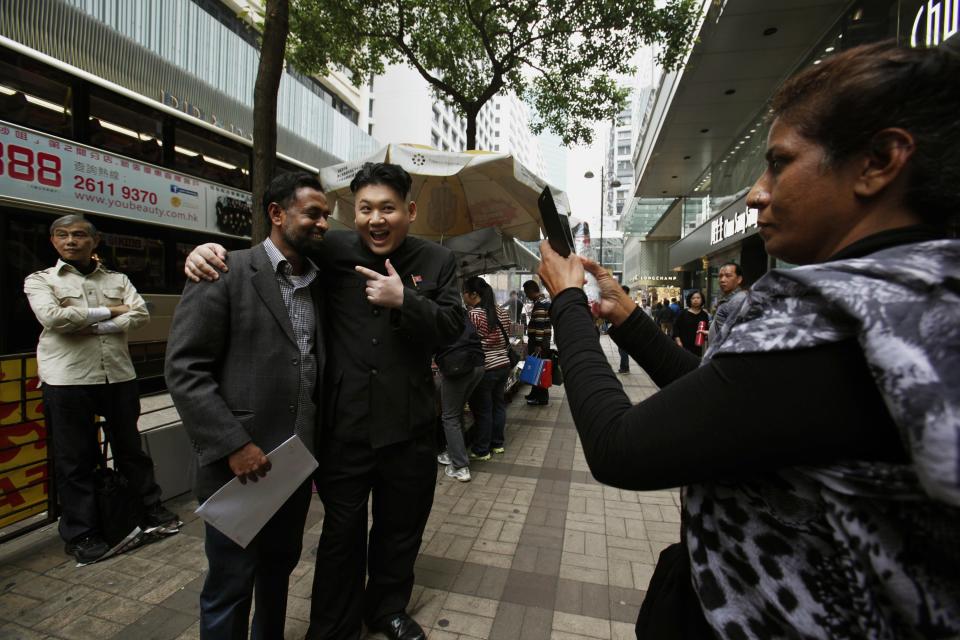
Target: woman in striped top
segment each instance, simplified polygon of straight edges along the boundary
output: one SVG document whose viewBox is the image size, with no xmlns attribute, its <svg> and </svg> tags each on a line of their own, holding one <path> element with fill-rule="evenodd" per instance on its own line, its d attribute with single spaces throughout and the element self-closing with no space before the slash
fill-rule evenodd
<svg viewBox="0 0 960 640">
<path fill-rule="evenodd" d="M 488 283 L 477 275 L 466 280 L 463 287 L 463 298 L 469 309 L 469 316 L 481 339 L 484 356 L 484 375 L 471 396 L 470 404 L 475 416 L 477 436 L 471 448 L 470 459 L 489 460 L 492 453 L 503 453 L 506 411 L 505 388 L 510 369 L 510 362 L 507 354 L 506 329 L 510 322 L 507 312 L 497 306 L 493 290 Z"/>
</svg>

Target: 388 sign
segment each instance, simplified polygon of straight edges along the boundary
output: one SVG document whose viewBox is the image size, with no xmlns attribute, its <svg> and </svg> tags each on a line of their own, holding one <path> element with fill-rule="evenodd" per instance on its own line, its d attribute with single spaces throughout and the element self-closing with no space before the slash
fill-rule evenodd
<svg viewBox="0 0 960 640">
<path fill-rule="evenodd" d="M 14 144 L 5 145 L 0 141 L 0 177 L 6 175 L 12 179 L 27 182 L 37 182 L 43 186 L 60 187 L 62 183 L 61 166 L 61 160 L 58 156 L 45 152 L 35 152 L 31 148 Z"/>
<path fill-rule="evenodd" d="M 213 229 L 207 216 L 212 207 L 207 201 L 211 198 L 216 202 L 216 194 L 210 195 L 207 183 L 183 174 L 123 156 L 0 121 L 0 199 L 38 203 L 68 211 L 83 211 L 205 231 Z"/>
</svg>

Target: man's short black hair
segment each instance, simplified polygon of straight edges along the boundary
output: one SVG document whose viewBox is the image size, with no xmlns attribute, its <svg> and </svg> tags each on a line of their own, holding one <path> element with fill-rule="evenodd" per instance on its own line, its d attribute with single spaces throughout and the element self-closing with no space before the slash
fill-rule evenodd
<svg viewBox="0 0 960 640">
<path fill-rule="evenodd" d="M 723 263 L 720 267 L 721 270 L 725 267 L 730 266 L 734 267 L 735 275 L 742 277 L 742 271 L 740 266 L 738 263 L 731 261 Z"/>
<path fill-rule="evenodd" d="M 390 187 L 404 200 L 408 199 L 412 185 L 412 179 L 409 173 L 399 165 L 388 163 L 365 163 L 355 175 L 350 184 L 350 191 L 355 194 L 362 188 L 371 185 L 384 185 Z"/>
<path fill-rule="evenodd" d="M 323 193 L 323 188 L 317 177 L 307 172 L 285 172 L 276 176 L 269 184 L 263 198 L 263 211 L 267 220 L 268 230 L 270 225 L 268 209 L 271 203 L 277 203 L 282 209 L 290 206 L 294 199 L 298 190 L 302 188 L 310 188 Z"/>
<path fill-rule="evenodd" d="M 622 285 L 622 289 L 624 293 L 629 294 L 630 292 L 630 287 L 625 285 Z"/>
<path fill-rule="evenodd" d="M 539 294 L 540 290 L 540 286 L 536 281 L 532 280 L 528 280 L 523 283 L 522 287 L 526 293 L 528 289 Z"/>
</svg>

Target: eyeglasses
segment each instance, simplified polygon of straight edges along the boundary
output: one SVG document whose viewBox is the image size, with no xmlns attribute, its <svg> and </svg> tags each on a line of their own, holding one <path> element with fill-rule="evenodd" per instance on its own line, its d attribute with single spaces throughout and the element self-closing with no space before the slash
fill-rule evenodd
<svg viewBox="0 0 960 640">
<path fill-rule="evenodd" d="M 65 240 L 72 237 L 74 239 L 79 240 L 83 240 L 87 239 L 91 237 L 89 233 L 85 231 L 78 231 L 70 232 L 62 231 L 54 232 L 53 237 L 59 240 Z"/>
</svg>

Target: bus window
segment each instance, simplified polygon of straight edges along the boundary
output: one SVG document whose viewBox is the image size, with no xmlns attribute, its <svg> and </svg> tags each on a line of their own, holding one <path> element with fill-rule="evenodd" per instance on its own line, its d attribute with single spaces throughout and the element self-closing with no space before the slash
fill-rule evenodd
<svg viewBox="0 0 960 640">
<path fill-rule="evenodd" d="M 6 244 L 3 257 L 4 261 L 2 293 L 4 316 L 0 323 L 3 328 L 0 334 L 0 354 L 32 352 L 36 347 L 41 329 L 23 293 L 23 283 L 26 276 L 36 271 L 55 265 L 58 257 L 50 241 L 49 221 L 39 218 L 18 219 L 12 216 L 12 210 L 3 209 L 2 213 L 6 224 Z"/>
<path fill-rule="evenodd" d="M 207 180 L 243 190 L 250 190 L 250 149 L 244 145 L 228 139 L 219 137 L 215 139 L 213 134 L 185 123 L 177 122 L 175 135 L 176 143 L 176 170 Z"/>
<path fill-rule="evenodd" d="M 106 266 L 126 274 L 139 292 L 165 291 L 168 289 L 164 243 L 160 240 L 147 237 L 123 234 L 103 233 L 101 242 L 97 250 L 98 255 Z"/>
<path fill-rule="evenodd" d="M 274 169 L 274 177 L 275 177 L 283 173 L 301 173 L 306 171 L 298 166 L 277 158 Z"/>
<path fill-rule="evenodd" d="M 45 77 L 32 71 L 27 65 L 16 66 L 0 59 L 0 118 L 26 127 L 43 131 L 68 138 L 71 128 L 71 111 L 69 101 L 69 86 L 64 82 L 59 82 L 53 77 Z"/>
<path fill-rule="evenodd" d="M 139 105 L 135 108 L 126 106 L 126 101 L 112 94 L 108 96 L 98 88 L 91 88 L 90 105 L 90 118 L 88 124 L 89 143 L 93 146 L 122 155 L 157 165 L 162 163 L 162 117 L 145 106 Z"/>
</svg>

